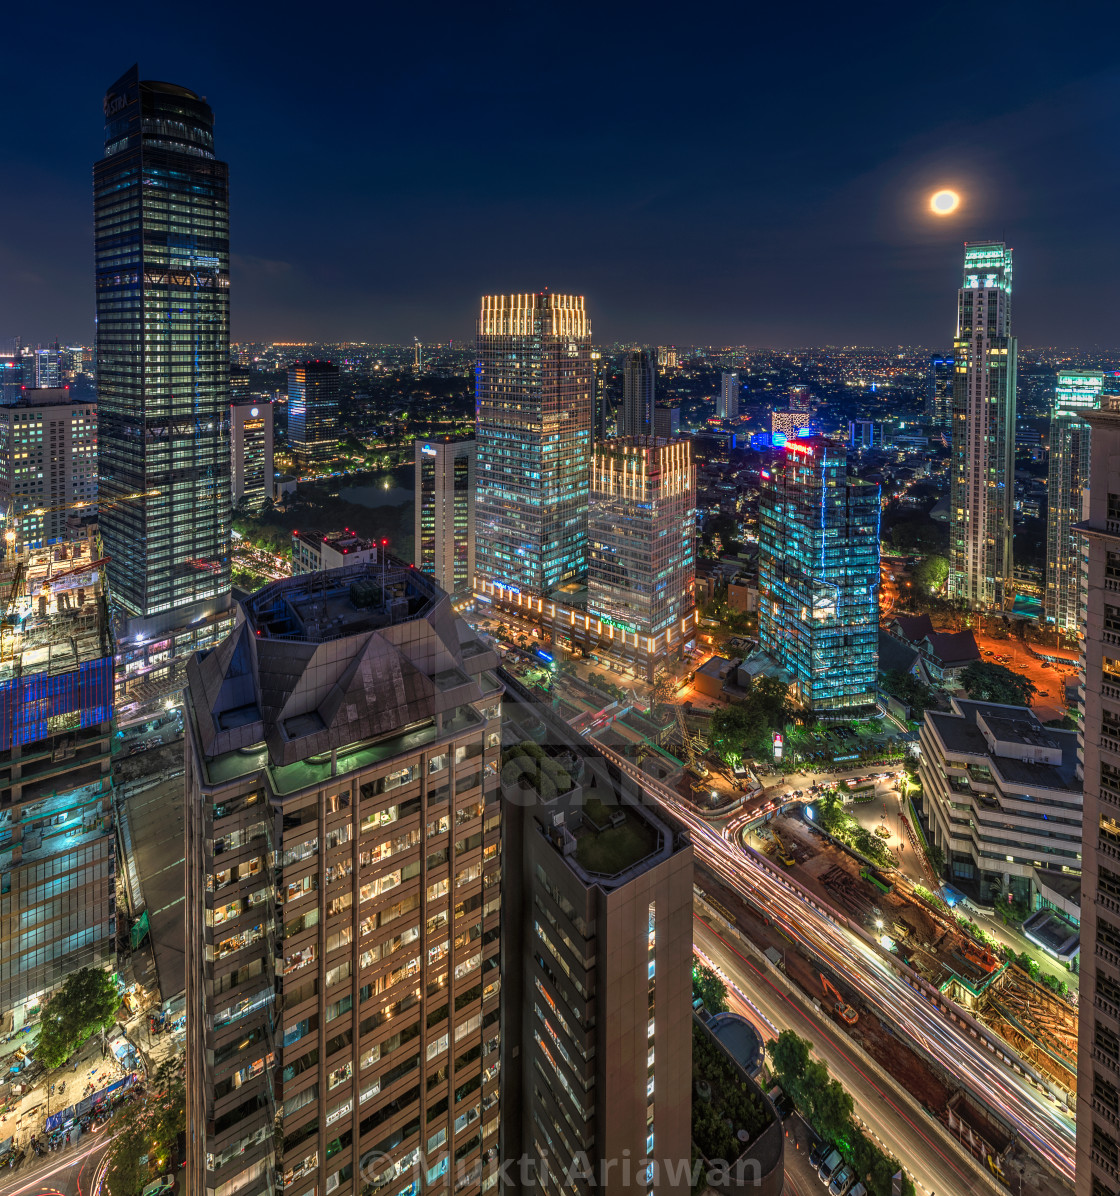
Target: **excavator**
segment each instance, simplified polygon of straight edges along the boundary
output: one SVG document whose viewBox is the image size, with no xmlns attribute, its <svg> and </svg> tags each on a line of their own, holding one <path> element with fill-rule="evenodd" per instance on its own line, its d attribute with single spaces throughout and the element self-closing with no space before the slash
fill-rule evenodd
<svg viewBox="0 0 1120 1196">
<path fill-rule="evenodd" d="M 827 978 L 824 974 L 820 973 L 823 991 L 826 998 L 833 996 L 836 1000 L 836 1011 L 839 1016 L 847 1025 L 854 1026 L 858 1021 L 858 1014 L 854 1008 L 846 1002 L 837 988 Z"/>
<path fill-rule="evenodd" d="M 771 834 L 776 848 L 775 855 L 783 865 L 789 867 L 793 866 L 796 862 L 785 847 L 783 842 L 775 830 Z"/>
</svg>

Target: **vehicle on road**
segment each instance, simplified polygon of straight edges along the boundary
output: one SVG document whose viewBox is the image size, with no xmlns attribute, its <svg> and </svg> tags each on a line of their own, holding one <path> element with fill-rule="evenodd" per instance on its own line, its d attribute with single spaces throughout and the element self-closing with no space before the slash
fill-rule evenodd
<svg viewBox="0 0 1120 1196">
<path fill-rule="evenodd" d="M 818 1170 L 818 1177 L 825 1185 L 829 1184 L 832 1178 L 844 1162 L 839 1150 L 834 1147 L 823 1159 Z M 143 1196 L 147 1196 L 146 1192 Z"/>
</svg>

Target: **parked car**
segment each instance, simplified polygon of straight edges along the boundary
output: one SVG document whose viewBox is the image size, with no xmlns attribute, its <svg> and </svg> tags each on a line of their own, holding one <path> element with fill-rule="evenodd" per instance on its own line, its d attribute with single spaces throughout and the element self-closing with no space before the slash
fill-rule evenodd
<svg viewBox="0 0 1120 1196">
<path fill-rule="evenodd" d="M 847 1196 L 868 1196 L 866 1187 L 861 1181 L 849 1190 Z"/>
<path fill-rule="evenodd" d="M 851 1164 L 846 1164 L 835 1173 L 829 1186 L 829 1196 L 846 1196 L 856 1180 L 856 1173 Z"/>
<path fill-rule="evenodd" d="M 834 1147 L 823 1160 L 818 1170 L 818 1178 L 827 1186 L 837 1171 L 843 1165 L 843 1159 L 839 1150 Z"/>
<path fill-rule="evenodd" d="M 816 1139 L 810 1150 L 809 1157 L 809 1161 L 811 1166 L 814 1170 L 818 1170 L 825 1157 L 832 1151 L 836 1149 L 834 1144 L 828 1143 L 821 1139 Z"/>
<path fill-rule="evenodd" d="M 160 1196 L 160 1194 L 170 1191 L 174 1185 L 174 1176 L 171 1174 L 167 1174 L 149 1184 L 142 1189 L 141 1196 Z"/>
</svg>

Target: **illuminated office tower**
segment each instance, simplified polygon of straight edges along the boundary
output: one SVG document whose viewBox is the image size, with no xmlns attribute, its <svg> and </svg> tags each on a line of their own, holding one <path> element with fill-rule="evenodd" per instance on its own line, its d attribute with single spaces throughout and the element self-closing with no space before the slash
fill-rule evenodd
<svg viewBox="0 0 1120 1196">
<path fill-rule="evenodd" d="M 231 495 L 233 507 L 258 511 L 273 497 L 274 481 L 273 456 L 273 408 L 271 402 L 244 399 L 233 402 L 230 407 Z"/>
<path fill-rule="evenodd" d="M 54 345 L 45 348 L 40 347 L 35 350 L 31 358 L 35 388 L 57 389 L 62 385 L 61 370 L 61 350 L 57 340 Z"/>
<path fill-rule="evenodd" d="M 660 370 L 674 370 L 678 368 L 678 352 L 675 347 L 669 346 L 659 346 L 657 350 L 657 365 Z"/>
<path fill-rule="evenodd" d="M 414 561 L 421 570 L 431 575 L 445 592 L 454 596 L 469 595 L 473 583 L 475 560 L 476 441 L 473 436 L 416 441 L 414 448 L 415 482 Z"/>
<path fill-rule="evenodd" d="M 1050 426 L 1045 615 L 1062 632 L 1076 634 L 1081 622 L 1085 598 L 1082 565 L 1083 537 L 1071 529 L 1082 520 L 1083 489 L 1089 485 L 1091 434 L 1084 413 L 1100 406 L 1104 374 L 1099 371 L 1063 370 L 1058 373 Z"/>
<path fill-rule="evenodd" d="M 796 384 L 789 387 L 789 410 L 794 413 L 812 414 L 813 408 L 811 391 L 807 385 Z"/>
<path fill-rule="evenodd" d="M 327 361 L 292 362 L 288 370 L 288 442 L 290 450 L 302 469 L 323 462 L 335 452 L 338 442 L 341 375 L 338 367 Z"/>
<path fill-rule="evenodd" d="M 105 98 L 105 155 L 94 167 L 100 526 L 107 558 L 112 599 L 126 613 L 122 633 L 146 638 L 189 627 L 161 652 L 166 672 L 173 658 L 204 646 L 224 625 L 230 602 L 230 456 L 227 430 L 229 339 L 228 167 L 214 157 L 213 114 L 204 100 L 184 86 L 140 79 L 135 66 L 111 86 Z M 143 492 L 144 498 L 115 501 Z"/>
<path fill-rule="evenodd" d="M 27 365 L 19 353 L 0 355 L 0 405 L 8 405 L 14 403 L 20 399 L 24 388 L 24 378 Z"/>
<path fill-rule="evenodd" d="M 249 400 L 251 396 L 251 377 L 249 369 L 239 364 L 232 364 L 229 373 L 230 400 L 235 403 Z"/>
<path fill-rule="evenodd" d="M 953 398 L 950 521 L 949 596 L 974 609 L 1003 608 L 1013 574 L 1013 518 L 1017 340 L 1010 335 L 1012 252 L 1003 242 L 986 241 L 965 243 L 963 284 L 958 293 L 957 333 L 954 343 L 955 378 Z"/>
<path fill-rule="evenodd" d="M 461 624 L 433 580 L 410 565 L 392 560 L 281 579 L 241 603 L 237 626 L 219 646 L 189 662 L 186 709 L 186 953 L 187 1165 L 184 1192 L 250 1195 L 421 1191 L 478 1196 L 483 1163 L 496 1149 L 498 1132 L 501 694 L 496 657 Z"/>
<path fill-rule="evenodd" d="M 819 435 L 791 439 L 762 474 L 759 513 L 759 625 L 761 650 L 784 672 L 798 701 L 818 715 L 835 717 L 874 708 L 877 675 L 880 561 L 879 530 L 880 486 L 847 479 L 847 450 L 842 444 Z"/>
<path fill-rule="evenodd" d="M 528 593 L 543 595 L 562 585 L 579 582 L 586 576 L 587 512 L 591 452 L 592 382 L 590 327 L 582 296 L 541 293 L 483 296 L 478 324 L 476 383 L 477 438 L 476 577 L 486 582 L 498 581 Z"/>
<path fill-rule="evenodd" d="M 634 350 L 626 354 L 623 365 L 623 397 L 618 422 L 618 435 L 623 436 L 647 435 L 651 432 L 655 395 L 655 368 L 649 353 L 644 350 Z"/>
<path fill-rule="evenodd" d="M 1120 1190 L 1120 1127 L 1115 1109 L 1120 1106 L 1120 643 L 1120 398 L 1105 395 L 1099 409 L 1085 409 L 1084 420 L 1092 427 L 1088 514 L 1081 527 L 1087 546 L 1086 612 L 1083 642 L 1083 709 L 1081 729 L 1083 780 L 1079 979 L 1079 1024 L 1077 1077 L 1076 1196 L 1099 1196 Z"/>
<path fill-rule="evenodd" d="M 955 371 L 955 363 L 953 357 L 935 353 L 929 360 L 927 379 L 927 416 L 931 424 L 937 429 L 947 434 L 951 432 L 952 424 L 953 398 Z"/>
<path fill-rule="evenodd" d="M 650 436 L 619 438 L 597 447 L 593 459 L 589 513 L 588 614 L 609 625 L 646 677 L 652 681 L 657 665 L 682 646 L 685 616 L 694 609 L 696 469 L 691 460 L 691 442 Z"/>
<path fill-rule="evenodd" d="M 21 542 L 38 547 L 71 538 L 67 520 L 74 515 L 95 515 L 98 490 L 97 455 L 98 416 L 96 402 L 72 400 L 69 388 L 24 389 L 21 399 L 0 408 L 0 505 L 18 520 Z"/>
<path fill-rule="evenodd" d="M 611 368 L 609 360 L 599 351 L 592 351 L 591 356 L 593 393 L 592 410 L 593 414 L 592 435 L 594 443 L 599 443 L 615 433 L 612 417 L 611 386 Z"/>
<path fill-rule="evenodd" d="M 721 389 L 717 407 L 717 414 L 721 420 L 733 420 L 738 418 L 739 411 L 740 381 L 738 372 L 724 372 L 721 376 Z"/>
</svg>

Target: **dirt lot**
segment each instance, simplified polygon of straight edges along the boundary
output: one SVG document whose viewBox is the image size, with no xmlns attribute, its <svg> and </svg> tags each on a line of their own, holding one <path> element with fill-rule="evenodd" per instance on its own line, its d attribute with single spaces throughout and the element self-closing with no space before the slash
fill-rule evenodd
<svg viewBox="0 0 1120 1196">
<path fill-rule="evenodd" d="M 1043 663 L 1030 653 L 1025 645 L 1016 638 L 998 639 L 977 633 L 976 638 L 985 663 L 1001 662 L 997 659 L 1005 655 L 1011 658 L 1005 666 L 1030 680 L 1038 690 L 1031 707 L 1042 722 L 1058 719 L 1064 716 L 1066 709 L 1064 690 L 1066 680 L 1077 672 L 1077 660 L 1071 657 L 1069 668 L 1043 667 Z M 1046 648 L 1047 654 L 1058 655 L 1056 650 Z"/>
</svg>

